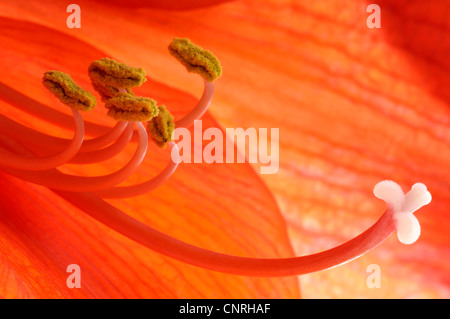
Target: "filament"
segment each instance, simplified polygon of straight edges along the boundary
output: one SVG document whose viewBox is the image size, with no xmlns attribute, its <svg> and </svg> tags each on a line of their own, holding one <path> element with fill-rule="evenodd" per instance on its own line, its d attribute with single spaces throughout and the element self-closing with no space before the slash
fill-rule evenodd
<svg viewBox="0 0 450 319">
<path fill-rule="evenodd" d="M 66 129 L 71 129 L 73 120 L 69 115 L 53 109 L 27 96 L 3 83 L 0 81 L 0 96 L 3 101 L 28 114 L 45 121 Z M 95 123 L 85 122 L 85 135 L 101 135 L 110 129 L 109 128 Z"/>
<path fill-rule="evenodd" d="M 141 195 L 153 190 L 161 185 L 174 173 L 178 166 L 179 162 L 170 161 L 163 171 L 162 171 L 155 177 L 145 182 L 136 185 L 128 186 L 119 186 L 105 189 L 95 192 L 96 195 L 103 198 L 124 198 L 136 196 Z M 177 145 L 173 142 L 169 142 L 170 149 L 174 148 L 178 154 L 179 153 Z"/>
<path fill-rule="evenodd" d="M 95 191 L 111 187 L 127 179 L 139 166 L 142 162 L 145 156 L 148 144 L 148 137 L 145 129 L 142 123 L 136 121 L 136 125 L 139 136 L 139 141 L 135 153 L 130 161 L 121 169 L 111 174 L 102 176 L 91 177 L 77 176 L 64 174 L 55 169 L 46 171 L 30 172 L 26 172 L 18 170 L 14 170 L 7 168 L 3 170 L 12 175 L 31 182 L 51 188 L 56 189 L 79 192 L 84 191 Z M 132 126 L 132 123 L 127 124 Z"/>
<path fill-rule="evenodd" d="M 127 126 L 128 122 L 117 122 L 115 126 L 111 130 L 100 136 L 89 140 L 85 140 L 79 152 L 89 152 L 97 150 L 110 144 L 117 140 L 122 134 Z"/>
<path fill-rule="evenodd" d="M 100 149 L 96 149 L 90 152 L 79 153 L 73 158 L 68 162 L 72 163 L 81 164 L 94 163 L 106 160 L 111 158 L 120 153 L 128 144 L 133 134 L 133 129 L 132 125 L 127 125 L 127 122 L 119 122 L 125 124 L 126 129 L 120 136 L 119 138 L 114 141 L 114 143 L 107 147 Z"/>
<path fill-rule="evenodd" d="M 48 152 L 56 152 L 62 148 L 67 148 L 72 141 L 68 139 L 56 137 L 36 131 L 25 126 L 2 115 L 0 115 L 0 130 L 2 134 L 12 137 L 17 141 L 30 147 L 38 154 Z M 120 137 L 124 130 L 127 126 L 128 122 L 117 122 L 117 124 L 107 132 L 97 137 L 90 139 L 85 139 L 82 144 L 79 150 L 80 153 L 94 151 L 106 146 L 116 141 L 118 137 Z"/>
<path fill-rule="evenodd" d="M 188 128 L 193 125 L 194 121 L 200 119 L 208 109 L 213 97 L 214 91 L 214 86 L 213 82 L 209 82 L 203 79 L 204 84 L 204 88 L 203 93 L 200 99 L 194 109 L 188 114 L 186 116 L 175 122 L 176 127 L 181 127 Z"/>
<path fill-rule="evenodd" d="M 12 154 L 4 154 L 0 153 L 0 166 L 3 166 L 15 169 L 28 170 L 45 170 L 59 166 L 70 160 L 79 150 L 82 144 L 84 136 L 84 122 L 80 114 L 77 110 L 72 109 L 73 117 L 75 124 L 75 133 L 72 141 L 68 148 L 57 154 L 51 156 L 30 158 L 19 156 Z"/>
</svg>

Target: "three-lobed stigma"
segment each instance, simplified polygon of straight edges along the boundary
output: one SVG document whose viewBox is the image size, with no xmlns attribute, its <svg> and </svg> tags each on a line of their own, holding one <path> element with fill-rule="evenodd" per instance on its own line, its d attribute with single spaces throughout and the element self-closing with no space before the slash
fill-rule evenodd
<svg viewBox="0 0 450 319">
<path fill-rule="evenodd" d="M 432 198 L 430 193 L 425 185 L 421 183 L 414 184 L 408 193 L 404 194 L 400 186 L 396 183 L 392 181 L 387 180 L 378 183 L 374 188 L 373 192 L 376 197 L 385 201 L 388 208 L 393 213 L 393 217 L 396 223 L 397 235 L 400 242 L 408 245 L 414 243 L 420 237 L 420 225 L 417 219 L 413 214 L 415 211 L 431 202 Z"/>
</svg>

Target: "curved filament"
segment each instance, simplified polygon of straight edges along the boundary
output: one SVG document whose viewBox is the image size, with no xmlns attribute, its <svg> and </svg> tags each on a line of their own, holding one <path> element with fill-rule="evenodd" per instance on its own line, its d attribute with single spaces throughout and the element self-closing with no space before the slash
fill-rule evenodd
<svg viewBox="0 0 450 319">
<path fill-rule="evenodd" d="M 0 114 L 0 132 L 5 135 L 9 136 L 18 142 L 32 149 L 37 154 L 41 153 L 56 152 L 63 148 L 67 148 L 72 141 L 68 139 L 53 136 L 36 131 L 23 125 Z M 115 142 L 122 134 L 124 130 L 127 126 L 127 122 L 118 122 L 114 127 L 104 134 L 94 138 L 84 140 L 79 150 L 79 153 L 95 151 Z"/>
<path fill-rule="evenodd" d="M 45 170 L 57 167 L 65 163 L 75 156 L 75 155 L 79 150 L 83 142 L 84 134 L 84 122 L 79 112 L 73 109 L 72 108 L 73 117 L 75 124 L 75 133 L 72 141 L 69 146 L 69 147 L 57 154 L 51 156 L 30 158 L 11 154 L 0 153 L 0 166 L 4 166 L 9 168 L 16 169 L 34 171 Z"/>
<path fill-rule="evenodd" d="M 20 110 L 28 114 L 45 121 L 66 129 L 70 129 L 72 125 L 73 120 L 70 116 L 66 114 L 51 108 L 23 94 L 0 81 L 0 99 Z M 86 135 L 100 135 L 108 131 L 108 127 L 94 123 L 85 122 Z"/>
<path fill-rule="evenodd" d="M 131 160 L 121 169 L 111 174 L 102 176 L 90 177 L 77 176 L 64 174 L 55 169 L 47 171 L 31 172 L 26 172 L 18 170 L 5 169 L 6 172 L 12 175 L 31 182 L 51 188 L 56 189 L 79 192 L 86 191 L 95 191 L 111 187 L 127 179 L 139 166 L 142 162 L 145 156 L 148 144 L 148 135 L 142 123 L 136 121 L 136 126 L 138 131 L 139 139 L 138 145 L 135 153 Z M 127 124 L 132 126 L 132 123 Z"/>
<path fill-rule="evenodd" d="M 79 152 L 89 152 L 97 150 L 110 144 L 116 141 L 122 134 L 127 127 L 127 122 L 117 122 L 115 126 L 111 130 L 100 136 L 89 140 L 85 140 Z"/>
<path fill-rule="evenodd" d="M 178 166 L 179 162 L 174 162 L 172 159 L 162 172 L 160 172 L 157 176 L 145 182 L 136 185 L 128 186 L 119 186 L 110 188 L 95 192 L 96 195 L 103 198 L 124 198 L 142 195 L 160 186 L 174 173 Z M 173 141 L 168 143 L 171 149 L 175 147 L 177 154 L 179 153 L 177 145 Z"/>
<path fill-rule="evenodd" d="M 130 141 L 133 134 L 133 129 L 132 125 L 126 125 L 126 129 L 121 135 L 114 143 L 107 147 L 100 149 L 96 149 L 90 152 L 79 153 L 70 160 L 69 163 L 83 164 L 100 162 L 113 157 L 121 152 L 127 145 Z"/>
<path fill-rule="evenodd" d="M 300 275 L 331 268 L 352 260 L 376 247 L 395 231 L 395 224 L 391 211 L 387 210 L 374 225 L 356 237 L 339 246 L 319 253 L 306 256 L 287 258 L 276 258 L 272 259 L 239 257 L 215 252 L 200 248 L 171 237 L 152 228 L 134 219 L 91 193 L 78 193 L 54 191 L 77 207 L 102 223 L 135 241 L 157 252 L 180 261 L 196 266 L 216 271 L 238 275 L 272 277 L 279 276 Z"/>
<path fill-rule="evenodd" d="M 214 92 L 214 85 L 212 82 L 208 82 L 204 79 L 204 90 L 202 96 L 198 102 L 196 106 L 191 112 L 181 119 L 175 122 L 175 127 L 181 127 L 188 128 L 193 125 L 194 121 L 200 119 L 204 114 L 208 108 L 212 100 Z"/>
</svg>

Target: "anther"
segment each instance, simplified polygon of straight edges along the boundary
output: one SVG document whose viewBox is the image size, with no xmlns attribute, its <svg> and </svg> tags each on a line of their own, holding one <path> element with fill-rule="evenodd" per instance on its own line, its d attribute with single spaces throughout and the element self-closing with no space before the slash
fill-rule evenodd
<svg viewBox="0 0 450 319">
<path fill-rule="evenodd" d="M 148 123 L 147 127 L 149 135 L 150 135 L 155 143 L 162 148 L 166 148 L 166 143 L 172 141 L 172 134 L 175 128 L 174 118 L 163 104 L 159 108 L 159 114 L 150 121 Z"/>
<path fill-rule="evenodd" d="M 110 99 L 105 102 L 105 107 L 109 109 L 107 115 L 119 121 L 129 121 L 144 122 L 149 121 L 159 114 L 159 110 L 156 103 L 153 99 L 144 97 L 138 97 L 128 93 L 121 93 L 116 96 Z"/>
<path fill-rule="evenodd" d="M 91 76 L 91 82 L 95 90 L 100 94 L 101 98 L 102 101 L 105 102 L 109 99 L 116 96 L 120 93 L 119 89 L 111 86 L 110 85 L 102 84 L 98 79 L 94 78 L 94 80 Z"/>
<path fill-rule="evenodd" d="M 92 81 L 93 82 L 116 88 L 130 88 L 139 86 L 146 81 L 145 74 L 146 76 L 145 70 L 141 68 L 136 68 L 128 66 L 126 64 L 118 62 L 109 58 L 102 58 L 91 63 L 88 69 L 89 75 Z"/>
<path fill-rule="evenodd" d="M 62 72 L 56 71 L 48 71 L 44 73 L 43 80 L 43 85 L 52 93 L 63 103 L 76 110 L 81 111 L 89 111 L 93 109 L 96 104 L 96 100 L 94 96 L 89 92 L 84 90 L 76 84 L 72 78 L 67 74 Z"/>
<path fill-rule="evenodd" d="M 206 81 L 211 82 L 220 77 L 222 73 L 222 69 L 219 61 L 215 55 L 209 51 L 202 48 L 192 43 L 189 39 L 179 38 L 175 38 L 168 47 L 170 53 L 186 67 L 188 71 L 200 74 Z"/>
</svg>

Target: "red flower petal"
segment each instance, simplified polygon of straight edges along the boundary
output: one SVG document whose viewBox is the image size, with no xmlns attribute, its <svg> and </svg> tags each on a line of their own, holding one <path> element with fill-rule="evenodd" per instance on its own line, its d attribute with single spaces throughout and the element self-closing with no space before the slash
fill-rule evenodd
<svg viewBox="0 0 450 319">
<path fill-rule="evenodd" d="M 0 185 L 7 196 L 0 196 L 1 206 L 6 209 L 2 214 L 2 243 L 1 250 L 5 287 L 0 294 L 9 297 L 143 297 L 170 298 L 181 297 L 204 298 L 289 298 L 298 296 L 297 278 L 266 279 L 226 275 L 195 268 L 156 254 L 100 224 L 57 197 L 47 189 L 22 182 L 2 175 Z M 181 166 L 167 184 L 147 195 L 128 199 L 110 201 L 116 206 L 141 221 L 175 237 L 201 247 L 236 255 L 260 257 L 293 256 L 286 233 L 284 221 L 272 196 L 250 166 L 246 164 L 221 165 L 189 164 Z M 1 52 L 2 70 L 11 75 L 3 79 L 4 83 L 33 98 L 37 101 L 55 105 L 55 100 L 41 87 L 40 76 L 45 69 L 58 69 L 71 74 L 82 87 L 89 87 L 86 71 L 89 62 L 105 54 L 80 41 L 47 28 L 30 23 L 1 18 L 0 24 L 7 32 L 1 34 L 1 41 L 11 49 Z M 195 105 L 195 98 L 153 81 L 139 92 L 163 101 L 176 114 L 187 113 L 186 105 Z M 114 160 L 80 169 L 68 165 L 65 171 L 71 173 L 77 172 L 86 175 L 97 175 L 115 170 L 134 152 L 131 146 Z M 151 147 L 148 157 L 132 181 L 153 176 L 165 165 L 169 157 L 167 153 Z M 16 111 L 7 103 L 0 101 L 1 113 L 51 134 L 61 134 L 61 130 L 37 121 L 32 117 Z M 70 264 L 79 264 L 82 272 L 82 290 L 70 290 L 65 285 L 67 276 L 66 267 Z M 111 124 L 110 120 L 105 120 L 105 110 L 99 107 L 94 113 L 85 116 L 90 121 L 102 120 L 104 124 Z M 203 128 L 217 125 L 210 116 L 204 116 Z M 150 94 L 156 88 L 160 91 Z"/>
<path fill-rule="evenodd" d="M 351 2 L 344 7 L 338 0 L 324 2 L 290 2 L 286 4 L 276 1 L 235 3 L 189 12 L 170 12 L 124 10 L 117 14 L 101 4 L 91 6 L 81 1 L 83 16 L 92 23 L 76 30 L 78 36 L 122 59 L 132 56 L 158 79 L 189 91 L 198 88 L 168 56 L 160 55 L 168 36 L 188 36 L 217 53 L 225 69 L 212 108 L 213 115 L 226 126 L 280 127 L 280 172 L 275 176 L 263 176 L 280 204 L 290 225 L 291 235 L 298 254 L 309 253 L 335 245 L 360 232 L 379 215 L 384 206 L 371 195 L 371 189 L 377 181 L 387 178 L 398 180 L 405 188 L 418 181 L 426 183 L 433 195 L 433 203 L 417 216 L 422 226 L 422 236 L 414 247 L 400 247 L 395 238 L 372 253 L 345 266 L 325 272 L 303 277 L 304 295 L 310 297 L 449 297 L 450 291 L 447 276 L 449 265 L 443 261 L 450 253 L 449 225 L 441 222 L 447 217 L 450 195 L 448 190 L 450 145 L 448 98 L 449 69 L 448 60 L 448 4 L 444 2 L 398 1 L 381 1 L 382 29 L 368 29 L 366 23 L 368 1 Z M 56 21 L 54 14 L 64 20 L 66 15 L 56 6 L 25 11 L 3 3 L 2 12 L 59 28 L 63 32 L 73 32 Z M 382 289 L 369 289 L 366 284 L 367 266 L 374 263 L 380 265 L 382 272 Z M 121 38 L 121 47 L 111 40 Z M 44 18 L 47 12 L 52 12 L 52 19 Z M 126 36 L 133 29 L 133 37 Z"/>
<path fill-rule="evenodd" d="M 295 297 L 297 292 L 294 278 L 274 279 L 262 279 L 218 274 L 182 264 L 153 252 L 107 228 L 65 202 L 46 189 L 32 185 L 1 175 L 0 182 L 2 189 L 10 195 L 0 197 L 0 203 L 3 209 L 0 215 L 0 251 L 2 270 L 0 278 L 0 296 L 8 298 L 153 298 L 233 298 L 238 297 L 255 298 L 259 297 L 278 298 Z M 139 199 L 137 204 L 124 203 L 121 207 L 130 210 L 134 216 L 159 229 L 197 245 L 244 255 L 287 254 L 266 240 L 270 236 L 258 234 L 253 225 L 240 221 L 241 227 L 246 227 L 245 234 L 239 230 L 233 212 L 219 216 L 215 215 L 219 209 L 211 209 L 209 217 L 188 209 L 178 213 L 166 208 L 164 194 L 171 193 L 181 199 L 184 195 L 168 187 L 153 198 L 146 197 L 147 205 L 141 205 L 143 200 Z M 81 289 L 69 289 L 66 285 L 67 274 L 66 269 L 69 264 L 78 264 L 81 270 Z M 251 218 L 267 230 L 267 222 Z M 205 208 L 201 203 L 195 209 Z M 223 231 L 219 233 L 216 227 L 222 227 Z M 186 197 L 185 204 L 190 204 Z"/>
<path fill-rule="evenodd" d="M 129 0 L 125 2 L 120 0 L 113 0 L 108 3 L 128 8 L 149 8 L 169 10 L 185 10 L 196 9 L 204 7 L 214 6 L 222 3 L 232 1 L 230 0 L 163 0 L 165 1 L 157 0 Z"/>
</svg>

